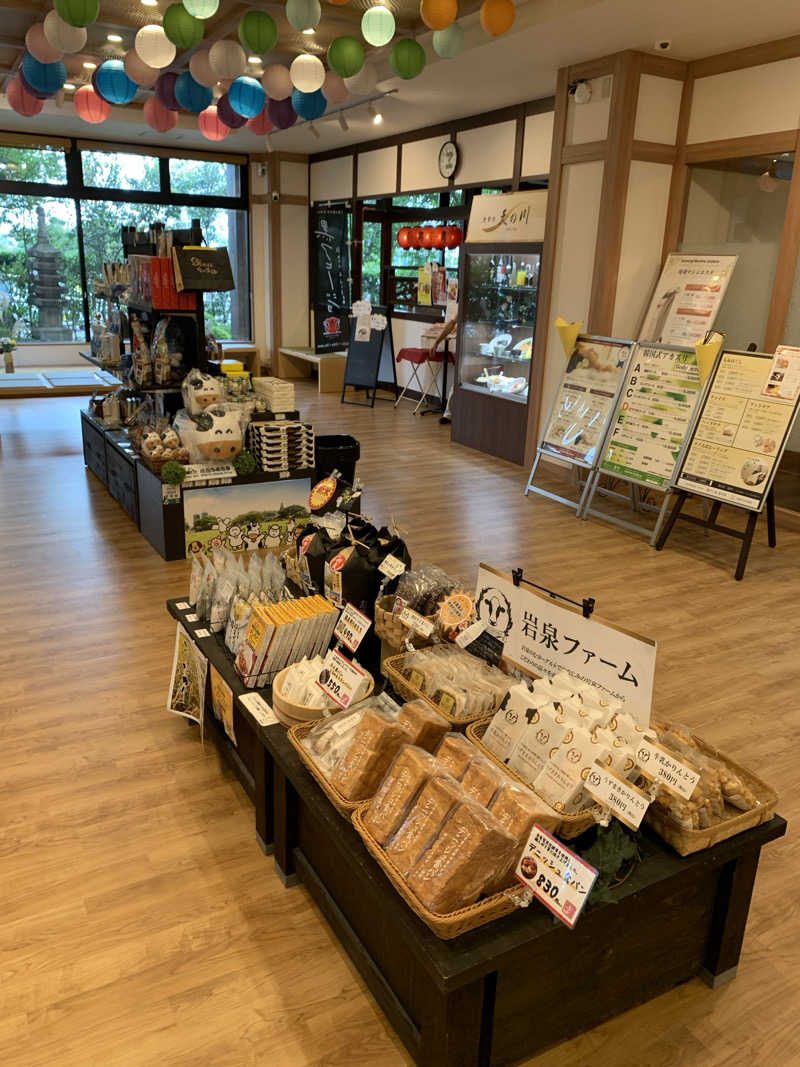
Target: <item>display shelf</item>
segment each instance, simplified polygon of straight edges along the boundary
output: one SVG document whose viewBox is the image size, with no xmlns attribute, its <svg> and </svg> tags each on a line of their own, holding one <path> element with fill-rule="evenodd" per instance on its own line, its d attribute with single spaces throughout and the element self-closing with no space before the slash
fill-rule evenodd
<svg viewBox="0 0 800 1067">
<path fill-rule="evenodd" d="M 524 395 L 489 390 L 485 385 L 466 382 L 461 382 L 461 388 L 481 395 L 485 395 L 504 400 L 512 400 L 518 404 L 527 405 L 528 399 L 527 391 Z"/>
<path fill-rule="evenodd" d="M 163 315 L 164 314 L 189 316 L 194 318 L 197 317 L 198 309 L 159 307 L 149 304 L 133 301 L 122 301 L 121 304 L 129 309 L 142 313 Z"/>
<path fill-rule="evenodd" d="M 78 355 L 82 358 L 100 369 L 112 374 L 117 375 L 121 373 L 119 364 L 109 364 L 103 362 L 89 352 L 79 350 Z"/>
</svg>

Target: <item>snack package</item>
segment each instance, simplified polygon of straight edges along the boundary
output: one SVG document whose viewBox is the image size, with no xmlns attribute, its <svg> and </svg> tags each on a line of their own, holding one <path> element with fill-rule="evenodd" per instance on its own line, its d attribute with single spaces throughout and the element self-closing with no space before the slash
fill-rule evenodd
<svg viewBox="0 0 800 1067">
<path fill-rule="evenodd" d="M 563 743 L 572 738 L 573 730 L 565 721 L 560 711 L 544 697 L 533 698 L 540 705 L 534 708 L 531 718 L 518 740 L 517 744 L 508 761 L 508 766 L 529 784 L 533 784 L 548 762 L 555 754 Z"/>
<path fill-rule="evenodd" d="M 391 839 L 406 819 L 412 806 L 427 782 L 437 772 L 437 760 L 428 753 L 413 745 L 403 745 L 399 751 L 365 813 L 363 818 L 366 827 L 382 847 Z"/>
<path fill-rule="evenodd" d="M 478 753 L 471 760 L 461 780 L 461 785 L 467 793 L 485 807 L 490 807 L 492 799 L 508 779 L 506 775 L 491 762 Z"/>
<path fill-rule="evenodd" d="M 489 806 L 491 812 L 514 839 L 515 846 L 509 867 L 495 876 L 485 890 L 487 896 L 515 883 L 513 874 L 534 825 L 553 833 L 557 830 L 561 820 L 560 815 L 530 790 L 512 783 L 503 786 L 497 793 Z"/>
<path fill-rule="evenodd" d="M 460 734 L 448 733 L 442 741 L 436 753 L 436 757 L 445 770 L 456 780 L 460 780 L 464 775 L 472 759 L 478 755 L 478 750 L 472 743 Z"/>
<path fill-rule="evenodd" d="M 365 710 L 357 708 L 350 708 L 332 715 L 316 723 L 301 742 L 324 772 L 330 776 L 340 759 L 344 756 L 352 741 Z"/>
<path fill-rule="evenodd" d="M 203 577 L 205 559 L 199 552 L 192 556 L 190 576 L 190 586 L 188 599 L 191 606 L 194 607 L 197 603 Z"/>
<path fill-rule="evenodd" d="M 230 558 L 226 562 L 216 583 L 212 600 L 208 627 L 211 632 L 219 632 L 225 628 L 230 614 L 231 605 L 237 589 L 237 568 Z"/>
<path fill-rule="evenodd" d="M 245 637 L 252 610 L 252 602 L 237 595 L 232 599 L 225 635 L 225 644 L 235 657 Z"/>
<path fill-rule="evenodd" d="M 458 784 L 449 774 L 443 772 L 432 775 L 419 794 L 417 799 L 399 829 L 386 846 L 386 852 L 401 874 L 405 878 L 437 833 L 452 809 L 465 796 Z"/>
<path fill-rule="evenodd" d="M 439 644 L 404 655 L 401 671 L 411 684 L 422 691 L 447 714 L 460 719 L 474 719 L 499 708 L 514 682 L 499 669 L 489 666 L 485 662 L 450 644 Z"/>
<path fill-rule="evenodd" d="M 414 570 L 408 570 L 401 574 L 398 580 L 394 610 L 399 612 L 404 607 L 408 607 L 424 616 L 434 615 L 441 600 L 456 587 L 456 583 L 437 565 L 423 564 Z"/>
<path fill-rule="evenodd" d="M 508 698 L 497 712 L 485 732 L 482 739 L 483 743 L 505 763 L 510 763 L 518 745 L 528 726 L 539 721 L 539 711 L 543 708 L 556 712 L 549 696 L 532 694 L 522 682 L 511 687 Z"/>
<path fill-rule="evenodd" d="M 334 768 L 330 779 L 333 786 L 348 800 L 361 800 L 373 796 L 395 754 L 407 738 L 405 730 L 388 715 L 377 707 L 369 707 L 363 713 L 350 745 Z"/>
<path fill-rule="evenodd" d="M 422 701 L 417 700 L 404 704 L 397 721 L 408 732 L 410 743 L 430 752 L 434 750 L 448 731 L 448 723 Z"/>
<path fill-rule="evenodd" d="M 583 784 L 596 760 L 604 766 L 610 766 L 612 761 L 609 748 L 592 732 L 578 726 L 569 728 L 568 733 L 534 781 L 534 788 L 538 795 L 558 811 L 566 813 L 575 813 L 592 804 L 591 798 L 584 791 Z"/>
<path fill-rule="evenodd" d="M 197 598 L 196 611 L 197 617 L 205 622 L 209 621 L 218 574 L 213 562 L 209 557 L 205 558 L 203 573 Z"/>
</svg>

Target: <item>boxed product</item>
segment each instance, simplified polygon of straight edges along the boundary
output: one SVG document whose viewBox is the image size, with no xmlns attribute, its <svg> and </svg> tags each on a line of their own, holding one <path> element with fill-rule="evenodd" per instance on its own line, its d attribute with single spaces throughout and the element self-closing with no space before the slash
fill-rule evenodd
<svg viewBox="0 0 800 1067">
<path fill-rule="evenodd" d="M 236 670 L 248 688 L 265 686 L 283 667 L 307 657 L 312 657 L 327 648 L 338 618 L 337 609 L 322 597 L 312 596 L 270 604 L 258 601 L 253 604 L 244 639 L 239 647 L 235 661 Z"/>
</svg>

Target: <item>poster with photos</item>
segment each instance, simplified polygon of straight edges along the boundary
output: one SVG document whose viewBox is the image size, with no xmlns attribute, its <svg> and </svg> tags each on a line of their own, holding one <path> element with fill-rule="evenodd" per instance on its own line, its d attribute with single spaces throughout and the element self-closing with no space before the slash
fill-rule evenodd
<svg viewBox="0 0 800 1067">
<path fill-rule="evenodd" d="M 167 705 L 167 710 L 197 723 L 202 723 L 204 705 L 208 662 L 184 628 L 178 623 L 176 630 L 176 636 L 171 677 Z"/>
</svg>

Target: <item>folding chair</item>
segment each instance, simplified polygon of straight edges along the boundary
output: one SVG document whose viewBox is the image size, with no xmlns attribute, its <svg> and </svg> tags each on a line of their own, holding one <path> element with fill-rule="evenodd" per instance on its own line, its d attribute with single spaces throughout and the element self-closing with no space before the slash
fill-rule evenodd
<svg viewBox="0 0 800 1067">
<path fill-rule="evenodd" d="M 402 348 L 396 356 L 396 362 L 406 361 L 410 364 L 411 376 L 395 403 L 395 408 L 403 398 L 409 388 L 416 387 L 421 394 L 412 413 L 416 414 L 429 395 L 437 396 L 436 392 L 430 392 L 436 381 L 436 371 L 431 366 L 429 349 L 419 348 Z M 421 370 L 426 382 L 421 381 L 419 374 Z"/>
</svg>

